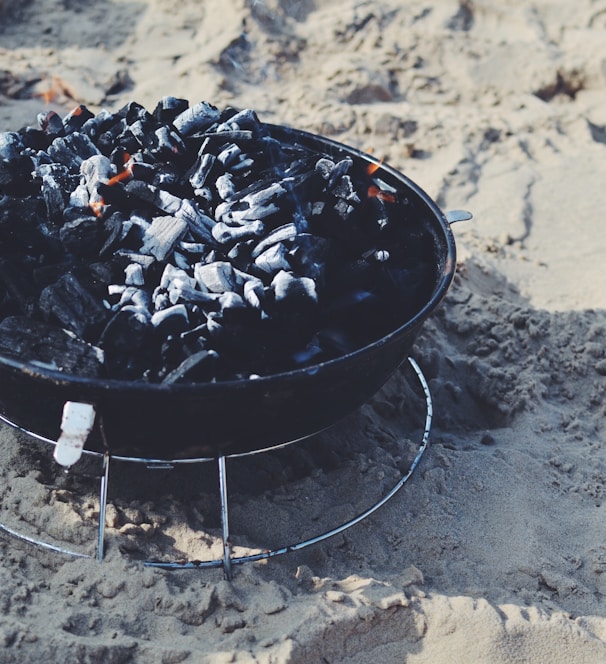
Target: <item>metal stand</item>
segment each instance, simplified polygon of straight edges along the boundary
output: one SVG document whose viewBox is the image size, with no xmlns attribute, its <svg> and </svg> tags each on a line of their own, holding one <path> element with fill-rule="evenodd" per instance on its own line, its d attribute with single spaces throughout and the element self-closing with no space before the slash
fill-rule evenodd
<svg viewBox="0 0 606 664">
<path fill-rule="evenodd" d="M 222 568 L 226 579 L 232 579 L 232 566 L 267 559 L 286 553 L 297 551 L 327 539 L 350 528 L 369 516 L 390 500 L 403 486 L 413 473 L 428 445 L 433 415 L 433 408 L 431 396 L 427 382 L 415 359 L 408 358 L 409 363 L 414 371 L 423 390 L 426 404 L 426 411 L 424 431 L 415 457 L 407 470 L 387 494 L 363 512 L 346 522 L 330 530 L 309 539 L 277 548 L 246 556 L 234 557 L 231 553 L 228 506 L 227 477 L 226 456 L 221 456 L 217 458 L 221 517 L 221 523 L 223 554 L 221 558 L 205 561 L 179 562 L 165 562 L 145 561 L 145 566 L 171 570 L 183 569 Z M 94 451 L 85 453 L 103 457 L 103 462 L 99 493 L 99 515 L 96 559 L 102 562 L 104 554 L 105 521 L 109 480 L 110 454 L 100 455 Z M 77 557 L 92 557 L 85 554 L 72 551 L 25 535 L 0 523 L 0 529 L 14 537 L 48 550 Z M 118 460 L 142 462 L 151 467 L 168 468 L 180 463 L 196 463 L 208 461 L 210 459 L 198 459 L 178 460 L 170 462 L 148 459 L 113 457 Z M 54 444 L 56 442 L 28 431 L 0 415 L 0 420 L 43 442 Z"/>
</svg>

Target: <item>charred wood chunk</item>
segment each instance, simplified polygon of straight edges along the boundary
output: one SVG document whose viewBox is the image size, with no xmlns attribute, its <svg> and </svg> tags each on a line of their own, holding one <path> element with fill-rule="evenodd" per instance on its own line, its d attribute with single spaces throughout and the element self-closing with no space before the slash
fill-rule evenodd
<svg viewBox="0 0 606 664">
<path fill-rule="evenodd" d="M 297 234 L 297 228 L 294 222 L 289 224 L 286 224 L 274 229 L 269 233 L 257 244 L 252 252 L 252 258 L 255 259 L 273 245 L 294 240 Z"/>
<path fill-rule="evenodd" d="M 216 223 L 212 228 L 211 232 L 214 239 L 219 243 L 223 245 L 231 245 L 237 242 L 245 241 L 253 238 L 262 236 L 265 231 L 265 226 L 261 220 L 256 220 L 240 225 L 230 225 L 223 222 Z"/>
<path fill-rule="evenodd" d="M 72 334 L 60 328 L 23 316 L 12 316 L 4 319 L 0 324 L 0 355 L 11 358 L 17 361 L 71 374 L 89 377 L 97 377 L 102 373 L 103 363 L 103 354 L 101 350 L 77 338 Z"/>
<path fill-rule="evenodd" d="M 196 382 L 209 381 L 214 378 L 217 362 L 219 356 L 213 349 L 208 350 L 202 350 L 195 353 L 186 358 L 181 364 L 171 371 L 163 378 L 162 383 L 169 384 L 184 381 L 194 381 Z"/>
<path fill-rule="evenodd" d="M 171 216 L 154 217 L 151 225 L 146 231 L 143 238 L 143 244 L 141 248 L 141 253 L 153 255 L 157 260 L 162 261 L 166 259 L 173 251 L 175 247 L 184 234 L 188 226 L 186 222 Z"/>
<path fill-rule="evenodd" d="M 57 137 L 51 144 L 48 149 L 48 153 L 54 161 L 64 165 L 71 171 L 78 172 L 83 161 L 99 153 L 99 150 L 87 135 L 77 132 L 75 132 L 64 137 Z"/>
<path fill-rule="evenodd" d="M 9 161 L 18 158 L 21 154 L 24 147 L 21 136 L 16 132 L 0 132 L 0 158 Z"/>
<path fill-rule="evenodd" d="M 53 260 L 59 257 L 63 252 L 59 239 L 56 235 L 55 230 L 44 225 L 42 221 L 43 215 L 39 201 L 33 198 L 20 199 L 8 196 L 0 197 L 0 242 L 4 243 L 7 250 L 4 254 L 26 255 L 37 258 L 43 256 L 48 260 Z"/>
<path fill-rule="evenodd" d="M 90 336 L 94 336 L 96 331 L 106 322 L 108 315 L 107 311 L 90 292 L 88 292 L 73 274 L 69 273 L 63 276 L 53 284 L 45 288 L 40 295 L 39 304 L 41 310 L 48 320 L 57 320 L 65 327 L 84 339 Z"/>
<path fill-rule="evenodd" d="M 0 290 L 9 296 L 23 314 L 28 315 L 32 315 L 36 309 L 38 294 L 32 280 L 31 274 L 24 268 L 22 263 L 7 257 L 2 257 L 0 260 Z"/>
<path fill-rule="evenodd" d="M 157 363 L 158 345 L 153 333 L 153 328 L 140 319 L 133 311 L 121 310 L 111 318 L 100 335 L 98 344 L 103 350 L 105 354 L 105 364 L 107 373 L 110 378 L 117 378 L 125 380 L 133 380 L 143 377 L 146 371 L 153 369 Z"/>
<path fill-rule="evenodd" d="M 153 314 L 151 318 L 151 323 L 161 337 L 165 337 L 172 335 L 177 335 L 187 330 L 189 323 L 189 317 L 187 309 L 184 304 L 176 304 Z"/>
<path fill-rule="evenodd" d="M 37 114 L 37 120 L 40 127 L 47 135 L 52 137 L 63 136 L 65 131 L 61 117 L 53 110 Z"/>
<path fill-rule="evenodd" d="M 288 249 L 281 243 L 271 245 L 271 246 L 254 259 L 254 267 L 257 274 L 275 275 L 281 271 L 290 271 L 292 268 L 288 259 Z"/>
<path fill-rule="evenodd" d="M 32 172 L 34 165 L 32 158 L 26 155 L 20 155 L 10 160 L 0 159 L 0 189 L 9 195 L 24 196 L 32 192 Z"/>
<path fill-rule="evenodd" d="M 201 288 L 212 293 L 222 293 L 230 291 L 238 292 L 243 285 L 243 279 L 234 269 L 230 263 L 225 261 L 218 261 L 208 264 L 201 264 L 199 263 L 194 266 L 194 275 L 196 280 Z"/>
<path fill-rule="evenodd" d="M 294 310 L 303 310 L 318 303 L 318 296 L 315 283 L 313 279 L 306 277 L 296 277 L 291 273 L 283 270 L 278 272 L 272 281 L 271 286 L 274 292 L 275 302 L 283 307 Z"/>
<path fill-rule="evenodd" d="M 336 251 L 332 240 L 319 236 L 306 233 L 301 233 L 294 239 L 292 247 L 289 253 L 289 260 L 298 274 L 312 278 L 323 285 L 327 267 L 333 262 Z"/>
<path fill-rule="evenodd" d="M 46 151 L 49 144 L 49 138 L 43 131 L 34 127 L 24 127 L 18 131 L 24 146 L 35 152 Z"/>
<path fill-rule="evenodd" d="M 71 133 L 75 131 L 79 131 L 87 121 L 93 118 L 94 114 L 85 106 L 81 104 L 72 110 L 69 114 L 65 116 L 62 123 L 66 133 Z"/>
<path fill-rule="evenodd" d="M 63 224 L 59 231 L 59 236 L 63 245 L 68 252 L 80 257 L 85 257 L 98 256 L 103 241 L 102 228 L 97 218 L 93 216 L 83 216 L 79 218 L 69 221 Z"/>
<path fill-rule="evenodd" d="M 220 110 L 204 100 L 185 110 L 174 119 L 173 124 L 178 131 L 184 136 L 187 136 L 207 129 L 220 119 Z"/>
<path fill-rule="evenodd" d="M 210 153 L 204 153 L 199 155 L 198 159 L 195 164 L 189 177 L 189 181 L 196 195 L 204 187 L 216 161 L 216 156 Z"/>
<path fill-rule="evenodd" d="M 35 170 L 35 175 L 42 179 L 41 190 L 46 207 L 48 218 L 55 221 L 59 221 L 69 200 L 70 192 L 75 189 L 79 181 L 78 177 L 70 172 L 69 167 L 56 163 L 51 164 L 42 164 Z"/>
<path fill-rule="evenodd" d="M 189 103 L 187 100 L 178 98 L 171 96 L 164 96 L 157 104 L 153 112 L 154 118 L 160 122 L 164 123 L 173 122 L 177 116 L 187 110 Z"/>
</svg>

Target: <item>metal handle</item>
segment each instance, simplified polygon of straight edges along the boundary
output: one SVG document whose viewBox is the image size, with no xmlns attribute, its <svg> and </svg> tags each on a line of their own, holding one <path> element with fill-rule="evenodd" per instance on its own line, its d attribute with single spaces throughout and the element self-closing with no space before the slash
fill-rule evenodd
<svg viewBox="0 0 606 664">
<path fill-rule="evenodd" d="M 447 222 L 450 224 L 461 221 L 466 221 L 472 219 L 473 215 L 469 211 L 463 210 L 451 210 L 444 213 Z"/>
<path fill-rule="evenodd" d="M 61 426 L 61 434 L 57 442 L 54 452 L 54 458 L 62 466 L 69 467 L 78 461 L 82 454 L 84 445 L 93 428 L 95 416 L 95 408 L 90 404 L 67 401 L 64 405 Z"/>
</svg>

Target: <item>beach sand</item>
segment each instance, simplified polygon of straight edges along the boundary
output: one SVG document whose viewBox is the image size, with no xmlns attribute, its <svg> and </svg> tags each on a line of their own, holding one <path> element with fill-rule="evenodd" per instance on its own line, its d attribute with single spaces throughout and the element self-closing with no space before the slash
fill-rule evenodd
<svg viewBox="0 0 606 664">
<path fill-rule="evenodd" d="M 114 110 L 133 99 L 151 109 L 164 94 L 257 110 L 261 119 L 318 133 L 377 155 L 415 181 L 445 210 L 467 209 L 475 219 L 453 225 L 458 251 L 458 274 L 442 305 L 425 324 L 412 352 L 429 381 L 435 411 L 430 445 L 413 476 L 390 502 L 358 525 L 322 543 L 265 561 L 237 566 L 229 583 L 219 568 L 168 572 L 144 567 L 140 560 L 170 551 L 187 560 L 221 556 L 216 467 L 204 464 L 167 471 L 117 463 L 110 488 L 104 562 L 95 561 L 98 459 L 84 463 L 83 471 L 67 477 L 50 461 L 51 450 L 4 425 L 0 427 L 0 518 L 9 526 L 94 557 L 79 558 L 48 552 L 0 534 L 0 661 L 211 663 L 227 662 L 364 664 L 371 661 L 418 664 L 600 663 L 606 661 L 606 282 L 603 264 L 606 253 L 606 1 L 597 0 L 489 3 L 485 0 L 372 1 L 336 0 L 149 0 L 0 0 L 0 132 L 35 124 L 37 112 L 50 107 L 63 115 L 79 103 Z M 361 409 L 316 438 L 270 453 L 228 461 L 232 542 L 238 556 L 301 541 L 351 518 L 385 494 L 407 468 L 422 435 L 424 405 L 410 368 L 404 367 Z"/>
</svg>

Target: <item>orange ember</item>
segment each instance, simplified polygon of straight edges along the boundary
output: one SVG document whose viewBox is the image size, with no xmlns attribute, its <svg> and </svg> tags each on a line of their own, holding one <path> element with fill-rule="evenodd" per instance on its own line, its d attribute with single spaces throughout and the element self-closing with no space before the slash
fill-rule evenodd
<svg viewBox="0 0 606 664">
<path fill-rule="evenodd" d="M 382 165 L 383 161 L 382 158 L 379 162 L 373 163 L 368 164 L 366 171 L 369 176 L 373 175 Z"/>
<path fill-rule="evenodd" d="M 394 203 L 396 202 L 396 197 L 392 193 L 386 192 L 382 190 L 378 187 L 374 185 L 370 185 L 367 193 L 368 197 L 375 197 L 385 202 Z"/>
</svg>

